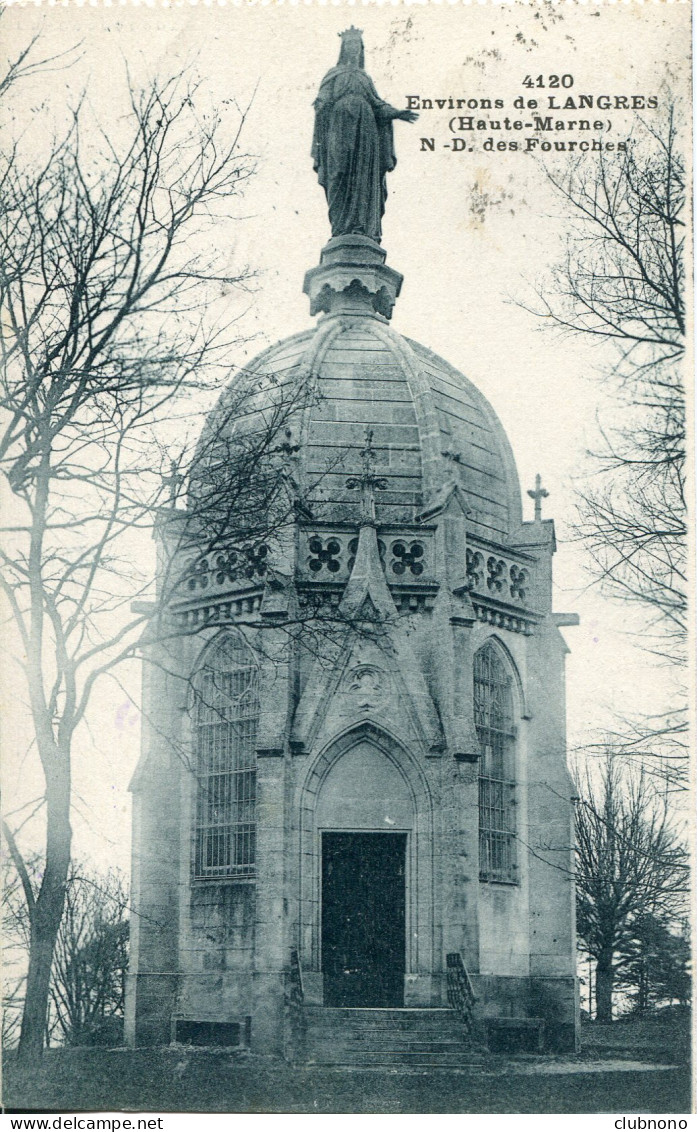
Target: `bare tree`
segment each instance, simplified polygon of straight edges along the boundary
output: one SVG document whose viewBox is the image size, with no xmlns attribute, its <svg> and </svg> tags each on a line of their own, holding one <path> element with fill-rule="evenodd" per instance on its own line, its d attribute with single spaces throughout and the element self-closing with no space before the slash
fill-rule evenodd
<svg viewBox="0 0 697 1132">
<path fill-rule="evenodd" d="M 128 946 L 128 915 L 127 890 L 118 873 L 97 874 L 72 862 L 66 884 L 65 907 L 57 939 L 50 981 L 50 1000 L 46 1023 L 46 1043 L 57 1036 L 63 1045 L 119 1043 L 122 1029 Z M 3 995 L 3 1036 L 7 1046 L 15 1044 L 18 1038 L 25 992 L 31 929 L 28 910 L 17 873 L 10 859 L 5 858 L 2 905 L 3 933 L 5 955 Z M 30 873 L 38 872 L 41 860 L 35 856 L 26 863 Z"/>
<path fill-rule="evenodd" d="M 609 754 L 603 763 L 599 777 L 588 770 L 581 780 L 576 815 L 576 876 L 578 936 L 585 951 L 596 963 L 596 1014 L 598 1021 L 611 1021 L 616 979 L 636 957 L 638 939 L 647 914 L 655 919 L 676 918 L 683 909 L 688 889 L 688 854 L 672 826 L 667 801 L 648 774 Z"/>
<path fill-rule="evenodd" d="M 131 96 L 129 124 L 120 123 L 117 140 L 91 126 L 88 147 L 83 144 L 85 103 L 74 112 L 69 128 L 39 163 L 10 148 L 1 168 L 0 375 L 0 466 L 13 503 L 4 533 L 2 588 L 15 626 L 28 695 L 33 741 L 44 777 L 45 851 L 39 878 L 30 874 L 20 843 L 23 823 L 4 822 L 5 836 L 27 904 L 30 946 L 19 1055 L 33 1056 L 43 1048 L 51 969 L 66 896 L 71 854 L 72 757 L 76 733 L 85 722 L 96 682 L 122 662 L 139 654 L 143 640 L 161 640 L 205 627 L 182 628 L 170 607 L 204 574 L 249 577 L 281 591 L 288 580 L 274 573 L 274 552 L 306 505 L 293 469 L 296 422 L 313 398 L 311 381 L 230 370 L 231 347 L 240 345 L 234 317 L 215 318 L 234 286 L 245 288 L 249 275 L 221 270 L 220 228 L 254 168 L 240 148 L 241 116 L 231 134 L 216 116 L 197 115 L 195 90 L 181 75 Z M 312 648 L 330 626 L 344 627 L 345 616 L 294 605 L 266 620 Z M 134 562 L 133 533 L 151 534 L 155 526 L 161 551 L 157 593 L 151 592 L 154 562 Z M 233 377 L 200 439 L 193 439 L 218 390 Z M 313 618 L 321 627 L 316 635 L 308 627 Z"/>
<path fill-rule="evenodd" d="M 105 1044 L 121 1044 L 128 951 L 128 900 L 126 888 L 120 876 L 112 872 L 103 877 L 95 877 L 74 865 L 68 878 L 64 910 L 55 950 L 51 982 L 52 1019 L 65 1045 Z"/>
<path fill-rule="evenodd" d="M 618 728 L 618 751 L 654 761 L 672 782 L 684 781 L 686 715 L 680 668 L 684 661 L 687 624 L 684 359 L 686 322 L 684 289 L 685 177 L 676 112 L 670 105 L 661 119 L 640 122 L 626 152 L 583 159 L 548 175 L 570 216 L 567 252 L 542 300 L 542 313 L 557 329 L 595 341 L 604 351 L 604 379 L 616 396 L 617 416 L 601 421 L 602 439 L 600 450 L 592 454 L 594 466 L 579 497 L 578 534 L 589 557 L 591 573 L 606 593 L 634 607 L 642 620 L 641 643 L 672 665 L 677 689 L 673 701 Z"/>
<path fill-rule="evenodd" d="M 2 854 L 1 924 L 3 947 L 2 982 L 2 1042 L 5 1049 L 13 1047 L 18 1043 L 24 999 L 27 961 L 29 949 L 29 923 L 27 907 L 18 873 L 7 853 Z M 27 856 L 24 867 L 32 878 L 38 874 L 40 862 L 38 855 Z"/>
<path fill-rule="evenodd" d="M 39 880 L 30 874 L 12 823 L 5 824 L 6 839 L 22 885 L 29 915 L 30 953 L 19 1054 L 38 1054 L 44 1039 L 51 967 L 66 895 L 71 848 L 71 765 L 74 737 L 85 716 L 96 681 L 123 658 L 134 655 L 148 614 L 132 615 L 131 602 L 150 582 L 120 545 L 122 535 L 152 528 L 153 517 L 173 505 L 165 427 L 190 428 L 194 414 L 191 398 L 203 399 L 226 378 L 234 325 L 206 318 L 206 305 L 248 278 L 220 270 L 220 253 L 208 237 L 252 173 L 252 163 L 240 148 L 241 119 L 228 137 L 219 118 L 197 116 L 194 89 L 181 75 L 132 96 L 129 123 L 120 122 L 117 139 L 91 126 L 88 146 L 83 139 L 87 111 L 83 102 L 74 112 L 69 127 L 41 159 L 25 157 L 19 145 L 7 147 L 1 166 L 0 243 L 0 400 L 3 416 L 0 463 L 12 503 L 4 538 L 2 587 L 18 637 L 29 702 L 33 739 L 45 780 L 45 853 Z M 248 464 L 285 439 L 283 395 L 272 409 L 256 415 L 264 422 L 239 449 L 237 483 L 243 483 Z M 252 383 L 243 383 L 226 410 L 244 416 L 243 406 L 256 394 Z"/>
<path fill-rule="evenodd" d="M 79 53 L 79 45 L 62 52 L 44 55 L 39 50 L 41 42 L 41 32 L 37 32 L 17 53 L 8 59 L 0 75 L 0 101 L 20 82 L 52 70 L 59 70 L 69 66 L 76 61 Z M 7 8 L 1 8 L 0 13 L 0 22 L 7 17 Z"/>
</svg>

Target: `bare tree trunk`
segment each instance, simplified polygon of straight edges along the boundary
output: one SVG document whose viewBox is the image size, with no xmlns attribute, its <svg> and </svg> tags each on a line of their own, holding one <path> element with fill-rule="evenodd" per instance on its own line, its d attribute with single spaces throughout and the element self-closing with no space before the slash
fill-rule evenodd
<svg viewBox="0 0 697 1132">
<path fill-rule="evenodd" d="M 647 959 L 642 960 L 638 990 L 638 1008 L 640 1012 L 645 1012 L 649 1008 L 650 980 L 649 963 Z"/>
<path fill-rule="evenodd" d="M 611 952 L 602 952 L 597 960 L 596 967 L 596 1020 L 600 1022 L 612 1022 L 612 995 L 614 983 L 614 976 L 613 957 Z"/>
<path fill-rule="evenodd" d="M 46 1029 L 52 962 L 64 906 L 71 851 L 70 800 L 70 764 L 68 755 L 54 748 L 43 763 L 52 769 L 47 775 L 47 848 L 45 869 L 40 889 L 31 911 L 30 926 L 30 947 L 25 999 L 18 1051 L 18 1057 L 28 1060 L 39 1057 L 43 1049 Z"/>
</svg>

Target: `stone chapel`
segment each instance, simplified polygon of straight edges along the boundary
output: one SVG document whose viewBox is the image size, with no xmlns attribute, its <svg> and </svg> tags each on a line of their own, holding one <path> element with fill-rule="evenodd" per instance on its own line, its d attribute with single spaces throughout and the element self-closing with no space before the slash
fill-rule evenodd
<svg viewBox="0 0 697 1132">
<path fill-rule="evenodd" d="M 185 585 L 167 592 L 168 615 L 182 630 L 145 643 L 143 753 L 133 781 L 133 915 L 126 1025 L 129 1042 L 138 1046 L 176 1042 L 241 1046 L 295 1060 L 353 1063 L 457 1064 L 483 1048 L 572 1050 L 577 1026 L 573 862 L 573 784 L 566 764 L 563 626 L 577 619 L 552 611 L 553 521 L 541 518 L 542 489 L 537 485 L 533 520 L 524 520 L 515 461 L 502 426 L 485 398 L 458 369 L 389 325 L 402 280 L 376 237 L 352 230 L 333 235 L 304 283 L 316 325 L 269 348 L 247 367 L 263 393 L 303 382 L 313 390 L 293 424 L 290 462 L 302 497 L 282 535 L 249 555 L 245 570 L 234 569 L 223 551 L 192 558 Z M 287 630 L 290 610 L 337 610 L 339 627 L 325 649 L 302 648 Z M 172 569 L 167 539 L 197 495 L 193 491 L 158 527 L 160 571 Z M 235 429 L 218 406 L 210 428 Z"/>
</svg>

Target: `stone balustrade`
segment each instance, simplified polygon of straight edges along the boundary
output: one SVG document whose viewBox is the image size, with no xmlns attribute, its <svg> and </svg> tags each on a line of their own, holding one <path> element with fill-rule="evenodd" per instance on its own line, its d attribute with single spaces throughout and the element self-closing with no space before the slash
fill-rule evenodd
<svg viewBox="0 0 697 1132">
<path fill-rule="evenodd" d="M 319 529 L 315 531 L 301 531 L 298 564 L 301 581 L 334 582 L 347 582 L 353 566 L 358 545 L 358 532 L 350 529 Z M 378 530 L 378 548 L 388 584 L 421 582 L 431 580 L 434 573 L 433 550 L 433 534 L 430 530 L 406 533 L 397 529 Z"/>
<path fill-rule="evenodd" d="M 532 556 L 504 550 L 493 544 L 472 540 L 466 548 L 466 579 L 477 618 L 517 632 L 531 632 L 535 618 L 535 562 Z M 378 530 L 378 548 L 386 579 L 401 612 L 418 612 L 431 609 L 438 587 L 435 576 L 434 530 L 407 530 L 396 527 Z M 191 561 L 178 588 L 177 603 L 216 603 L 225 594 L 240 594 L 260 590 L 269 575 L 271 555 L 266 545 L 261 543 L 250 547 L 218 550 Z M 352 527 L 319 526 L 299 531 L 297 579 L 301 589 L 301 604 L 306 604 L 314 582 L 326 595 L 327 600 L 338 602 L 353 567 L 358 545 L 358 532 Z"/>
<path fill-rule="evenodd" d="M 488 597 L 499 602 L 524 608 L 534 605 L 534 560 L 526 556 L 515 556 L 484 544 L 472 543 L 466 549 L 466 573 L 469 592 L 482 597 Z"/>
<path fill-rule="evenodd" d="M 219 549 L 194 560 L 185 571 L 180 588 L 181 596 L 195 598 L 210 592 L 222 592 L 230 589 L 248 588 L 256 584 L 262 584 L 267 574 L 269 553 L 267 546 L 264 543 L 243 548 Z"/>
</svg>

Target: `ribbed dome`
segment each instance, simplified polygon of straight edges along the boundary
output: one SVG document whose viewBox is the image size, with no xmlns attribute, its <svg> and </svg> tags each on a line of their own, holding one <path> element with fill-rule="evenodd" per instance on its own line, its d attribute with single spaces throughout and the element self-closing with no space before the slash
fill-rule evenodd
<svg viewBox="0 0 697 1132">
<path fill-rule="evenodd" d="M 250 363 L 244 372 L 269 376 L 269 391 L 307 380 L 318 393 L 293 432 L 299 446 L 299 468 L 308 502 L 317 518 L 330 521 L 358 519 L 358 493 L 346 489 L 346 477 L 360 472 L 366 427 L 372 427 L 377 473 L 387 478 L 387 490 L 377 493 L 378 520 L 382 523 L 411 522 L 447 481 L 459 481 L 471 509 L 471 530 L 485 538 L 504 542 L 521 520 L 520 488 L 512 453 L 502 426 L 486 399 L 462 374 L 426 348 L 397 334 L 380 317 L 335 315 L 323 318 L 316 328 L 277 343 Z M 217 429 L 228 413 L 235 387 L 233 382 L 210 417 L 208 429 Z"/>
</svg>

